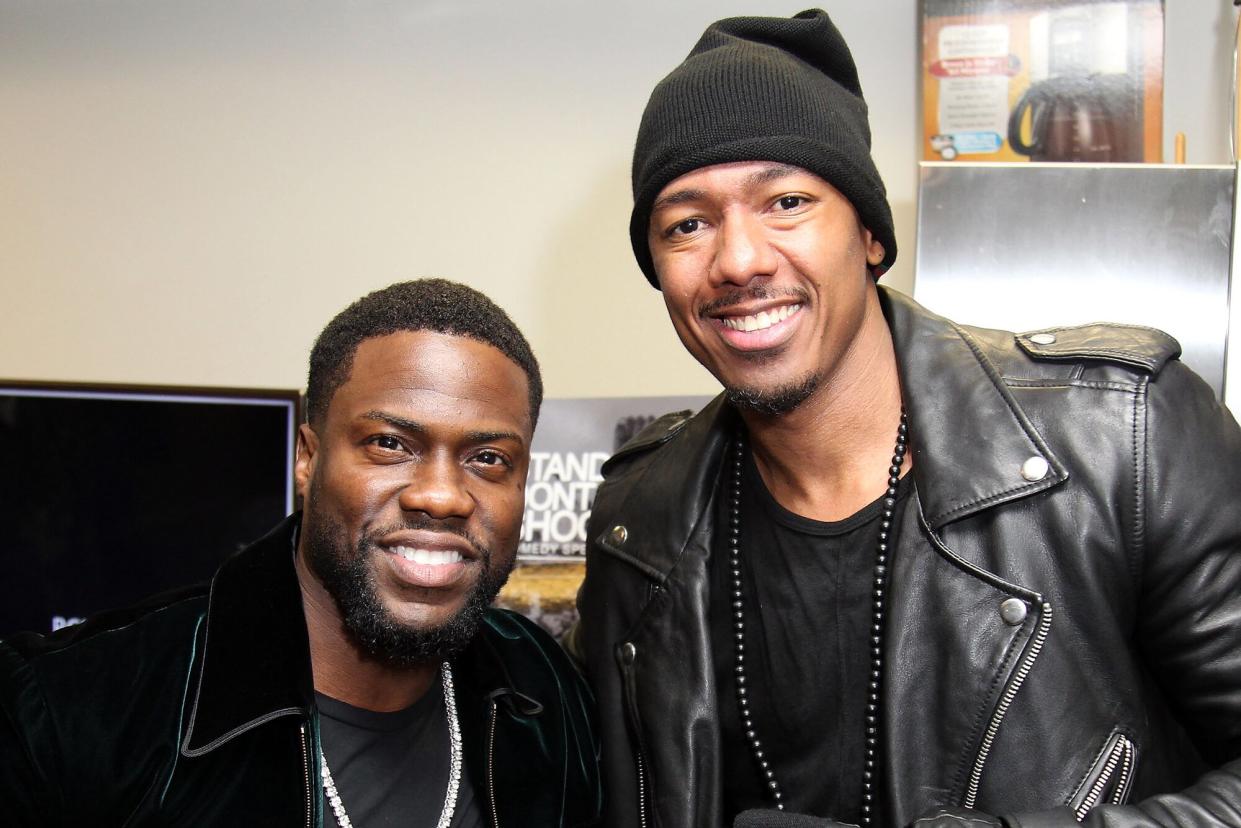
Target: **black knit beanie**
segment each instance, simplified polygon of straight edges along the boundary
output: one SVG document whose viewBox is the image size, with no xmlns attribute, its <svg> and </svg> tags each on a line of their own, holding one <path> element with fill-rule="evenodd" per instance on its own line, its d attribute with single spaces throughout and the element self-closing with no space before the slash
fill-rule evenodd
<svg viewBox="0 0 1241 828">
<path fill-rule="evenodd" d="M 633 209 L 630 225 L 631 243 L 638 262 L 652 286 L 659 287 L 648 244 L 648 228 L 652 203 L 666 185 L 683 174 L 708 165 L 738 161 L 773 161 L 802 167 L 828 181 L 852 203 L 864 225 L 883 246 L 885 256 L 877 272 L 888 269 L 897 256 L 893 225 L 884 185 L 871 158 L 867 110 L 851 53 L 838 30 L 824 11 L 812 9 L 790 18 L 738 17 L 720 20 L 709 27 L 684 61 L 655 87 L 642 117 L 632 164 Z"/>
</svg>

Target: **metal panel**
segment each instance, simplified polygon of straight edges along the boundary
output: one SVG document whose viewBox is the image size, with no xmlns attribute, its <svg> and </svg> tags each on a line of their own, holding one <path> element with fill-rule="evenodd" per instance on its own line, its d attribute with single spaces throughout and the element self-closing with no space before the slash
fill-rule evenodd
<svg viewBox="0 0 1241 828">
<path fill-rule="evenodd" d="M 1168 331 L 1181 342 L 1184 361 L 1198 372 L 1222 399 L 1229 318 L 1229 278 L 1232 252 L 1235 167 L 1134 164 L 968 164 L 931 162 L 921 164 L 915 297 L 933 311 L 963 323 L 1017 331 L 1102 320 L 1149 325 Z"/>
</svg>

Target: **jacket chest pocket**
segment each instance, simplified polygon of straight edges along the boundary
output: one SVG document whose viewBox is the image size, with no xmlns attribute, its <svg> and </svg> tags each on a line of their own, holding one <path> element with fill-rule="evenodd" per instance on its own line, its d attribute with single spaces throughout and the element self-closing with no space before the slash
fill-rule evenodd
<svg viewBox="0 0 1241 828">
<path fill-rule="evenodd" d="M 1068 804 L 1080 822 L 1093 807 L 1108 804 L 1122 804 L 1127 801 L 1138 758 L 1138 749 L 1132 738 L 1116 729 L 1109 737 L 1086 775 L 1079 784 Z"/>
</svg>

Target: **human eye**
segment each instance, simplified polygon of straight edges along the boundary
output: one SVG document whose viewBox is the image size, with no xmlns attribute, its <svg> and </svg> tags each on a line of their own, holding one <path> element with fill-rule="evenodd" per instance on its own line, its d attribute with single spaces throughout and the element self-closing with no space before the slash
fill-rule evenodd
<svg viewBox="0 0 1241 828">
<path fill-rule="evenodd" d="M 702 219 L 697 217 L 689 217 L 680 219 L 668 226 L 665 232 L 665 236 L 672 239 L 692 236 L 702 229 L 704 223 Z"/>
<path fill-rule="evenodd" d="M 390 458 L 408 453 L 408 449 L 400 437 L 392 434 L 381 433 L 368 437 L 364 445 L 371 454 L 384 458 Z"/>
<path fill-rule="evenodd" d="M 773 206 L 778 211 L 790 212 L 795 211 L 807 205 L 809 201 L 808 197 L 801 194 L 792 193 L 782 195 L 776 199 Z"/>
<path fill-rule="evenodd" d="M 475 453 L 473 460 L 480 465 L 494 467 L 511 467 L 512 464 L 508 457 L 498 450 L 490 449 L 484 449 Z"/>
</svg>

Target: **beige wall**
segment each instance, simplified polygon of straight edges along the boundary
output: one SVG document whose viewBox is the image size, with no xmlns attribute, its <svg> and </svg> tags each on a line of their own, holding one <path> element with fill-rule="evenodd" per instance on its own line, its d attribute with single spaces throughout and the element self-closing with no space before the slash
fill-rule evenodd
<svg viewBox="0 0 1241 828">
<path fill-rule="evenodd" d="M 189 2 L 185 0 L 0 0 L 0 378 L 292 387 L 302 385 L 306 353 L 315 333 L 335 311 L 364 292 L 402 278 L 436 274 L 476 285 L 509 309 L 536 346 L 552 396 L 708 393 L 715 384 L 677 345 L 658 298 L 633 265 L 626 234 L 629 154 L 639 115 L 653 83 L 679 61 L 711 18 L 740 13 L 791 14 L 806 4 L 756 1 L 710 3 L 454 0 Z M 871 108 L 876 160 L 888 183 L 902 253 L 888 281 L 907 290 L 912 284 L 917 138 L 916 0 L 848 1 L 828 5 L 852 46 Z M 1227 160 L 1227 101 L 1233 15 L 1229 0 L 1168 0 L 1167 132 L 1188 131 L 1192 162 Z"/>
</svg>

